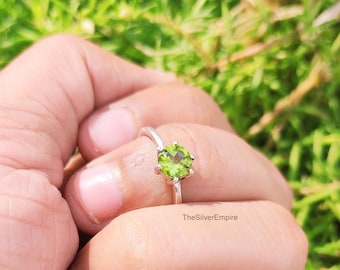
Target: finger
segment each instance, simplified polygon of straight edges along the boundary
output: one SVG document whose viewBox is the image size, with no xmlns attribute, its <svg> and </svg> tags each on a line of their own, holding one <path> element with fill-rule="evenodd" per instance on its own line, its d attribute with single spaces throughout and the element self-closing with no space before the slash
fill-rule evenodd
<svg viewBox="0 0 340 270">
<path fill-rule="evenodd" d="M 1 164 L 14 168 L 29 169 L 37 169 L 48 175 L 51 182 L 59 186 L 62 181 L 62 169 L 75 147 L 79 123 L 96 108 L 136 91 L 157 84 L 172 81 L 174 77 L 155 71 L 142 68 L 121 59 L 80 38 L 69 36 L 59 35 L 45 39 L 26 51 L 0 73 L 1 90 L 0 109 L 0 150 Z"/>
<path fill-rule="evenodd" d="M 170 143 L 175 139 L 197 157 L 192 163 L 195 173 L 191 178 L 181 181 L 183 202 L 261 200 L 270 200 L 281 204 L 289 209 L 292 202 L 292 194 L 285 180 L 272 163 L 261 154 L 252 148 L 241 139 L 232 133 L 205 126 L 184 124 L 163 125 L 158 131 L 166 143 Z M 156 145 L 148 138 L 142 137 L 137 140 L 118 149 L 90 163 L 67 183 L 65 194 L 76 222 L 81 229 L 87 232 L 95 233 L 114 217 L 128 210 L 150 206 L 173 203 L 173 191 L 171 186 L 166 184 L 163 175 L 156 175 L 153 168 L 157 162 L 157 154 Z"/>
<path fill-rule="evenodd" d="M 99 269 L 221 269 L 304 269 L 307 253 L 307 241 L 304 234 L 288 211 L 273 203 L 267 202 L 254 201 L 241 203 L 225 203 L 202 205 L 178 205 L 147 208 L 141 209 L 127 213 L 114 220 L 90 241 L 79 254 L 73 266 L 73 270 L 80 269 L 84 270 Z"/>
<path fill-rule="evenodd" d="M 160 83 L 167 82 L 173 78 L 158 72 L 138 67 L 106 52 L 92 44 L 76 37 L 60 35 L 48 38 L 29 49 L 0 72 L 1 97 L 0 104 L 0 266 L 7 269 L 18 269 L 24 267 L 30 269 L 65 269 L 72 259 L 77 249 L 78 243 L 77 231 L 67 204 L 56 187 L 60 187 L 63 179 L 63 168 L 75 147 L 79 123 L 96 108 L 135 91 Z"/>
<path fill-rule="evenodd" d="M 188 122 L 207 125 L 231 131 L 233 131 L 224 114 L 210 96 L 203 91 L 190 86 L 177 83 L 173 83 L 159 86 L 156 86 L 127 97 L 112 104 L 92 115 L 82 124 L 79 135 L 79 145 L 81 153 L 88 159 L 92 159 L 110 151 L 134 139 L 142 126 L 159 126 L 166 123 L 171 123 Z"/>
<path fill-rule="evenodd" d="M 77 229 L 70 213 L 70 209 L 58 190 L 49 183 L 45 176 L 38 172 L 31 170 L 16 170 L 1 176 L 0 183 L 0 269 L 66 269 L 74 257 L 78 248 L 78 236 Z"/>
</svg>

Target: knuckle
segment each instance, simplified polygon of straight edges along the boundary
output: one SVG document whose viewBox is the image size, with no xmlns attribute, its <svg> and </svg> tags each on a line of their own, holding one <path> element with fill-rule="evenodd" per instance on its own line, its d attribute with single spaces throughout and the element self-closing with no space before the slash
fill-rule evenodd
<svg viewBox="0 0 340 270">
<path fill-rule="evenodd" d="M 262 205 L 266 208 L 267 217 L 270 217 L 271 221 L 266 227 L 268 240 L 272 242 L 277 250 L 275 253 L 280 255 L 273 257 L 276 266 L 281 266 L 281 269 L 304 269 L 306 259 L 308 251 L 308 242 L 306 236 L 292 215 L 287 209 L 280 205 L 272 202 L 263 202 Z"/>
<path fill-rule="evenodd" d="M 76 73 L 77 69 L 75 68 L 80 68 L 84 63 L 84 59 L 86 56 L 86 49 L 90 43 L 83 39 L 69 34 L 56 34 L 43 39 L 33 46 L 34 50 L 40 51 L 40 54 L 44 56 L 42 62 L 53 68 L 58 72 L 62 74 L 67 73 L 71 71 Z M 48 70 L 49 73 L 53 71 Z"/>
<path fill-rule="evenodd" d="M 49 48 L 66 48 L 74 46 L 77 43 L 81 41 L 81 38 L 74 36 L 70 34 L 57 34 L 46 37 L 45 39 L 44 39 L 40 41 L 40 43 Z"/>
<path fill-rule="evenodd" d="M 210 126 L 215 126 L 219 127 L 230 128 L 230 126 L 224 113 L 223 113 L 218 105 L 211 96 L 207 94 L 204 90 L 191 86 L 183 86 L 183 89 L 187 97 L 186 99 L 189 100 L 194 111 L 194 115 L 200 118 L 203 118 L 203 122 Z"/>
<path fill-rule="evenodd" d="M 121 268 L 124 269 L 152 269 L 152 262 L 153 254 L 152 250 L 155 243 L 154 242 L 155 239 L 152 237 L 151 226 L 147 225 L 148 223 L 143 217 L 139 216 L 135 217 L 129 214 L 124 214 L 119 220 L 118 224 L 116 224 L 116 231 L 120 240 L 121 245 L 119 245 L 120 254 L 119 263 L 123 264 Z"/>
</svg>

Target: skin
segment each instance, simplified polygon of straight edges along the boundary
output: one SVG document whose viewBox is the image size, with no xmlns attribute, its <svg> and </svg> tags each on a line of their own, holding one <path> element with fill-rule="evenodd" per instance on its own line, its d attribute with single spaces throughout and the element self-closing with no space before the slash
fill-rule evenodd
<svg viewBox="0 0 340 270">
<path fill-rule="evenodd" d="M 292 194 L 284 178 L 268 159 L 237 136 L 221 111 L 209 96 L 199 89 L 179 83 L 173 75 L 139 67 L 115 56 L 86 41 L 72 36 L 58 35 L 43 40 L 27 50 L 0 72 L 0 268 L 12 269 L 65 269 L 73 262 L 71 269 L 165 269 L 230 269 L 304 269 L 307 253 L 306 237 L 290 213 Z M 153 168 L 156 162 L 156 151 L 154 143 L 146 137 L 138 137 L 139 128 L 153 125 L 168 144 L 175 139 L 197 156 L 193 165 L 196 172 L 193 177 L 182 181 L 183 205 L 172 205 L 172 190 L 159 175 L 154 175 Z M 236 216 L 237 220 L 184 220 L 184 214 L 190 216 L 198 214 L 206 216 L 221 215 Z M 78 252 L 78 229 L 94 237 Z M 80 149 L 81 157 L 70 159 L 76 146 Z"/>
</svg>

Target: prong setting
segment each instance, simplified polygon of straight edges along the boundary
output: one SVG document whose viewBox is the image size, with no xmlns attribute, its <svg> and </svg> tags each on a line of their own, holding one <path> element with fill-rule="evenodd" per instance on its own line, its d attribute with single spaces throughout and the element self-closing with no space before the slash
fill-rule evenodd
<svg viewBox="0 0 340 270">
<path fill-rule="evenodd" d="M 161 172 L 162 166 L 160 164 L 156 164 L 156 166 L 154 168 L 156 174 L 160 174 Z"/>
<path fill-rule="evenodd" d="M 172 179 L 167 179 L 167 184 L 171 185 L 175 185 L 177 183 L 181 181 L 182 180 L 176 177 Z"/>
</svg>

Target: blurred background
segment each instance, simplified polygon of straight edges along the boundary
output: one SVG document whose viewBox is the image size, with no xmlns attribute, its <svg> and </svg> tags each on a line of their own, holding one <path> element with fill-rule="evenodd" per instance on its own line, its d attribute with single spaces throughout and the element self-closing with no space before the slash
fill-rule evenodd
<svg viewBox="0 0 340 270">
<path fill-rule="evenodd" d="M 173 0 L 136 1 L 120 0 L 72 0 L 68 1 L 56 0 L 0 0 L 0 69 L 29 45 L 46 36 L 56 33 L 72 33 L 91 40 L 108 50 L 141 65 L 173 72 L 183 81 L 204 89 L 217 101 L 239 134 L 251 144 L 263 152 L 279 167 L 290 183 L 295 195 L 293 213 L 306 233 L 310 242 L 310 251 L 306 269 L 340 269 L 340 30 L 340 1 L 334 0 L 224 0 L 189 0 L 185 1 Z"/>
</svg>

